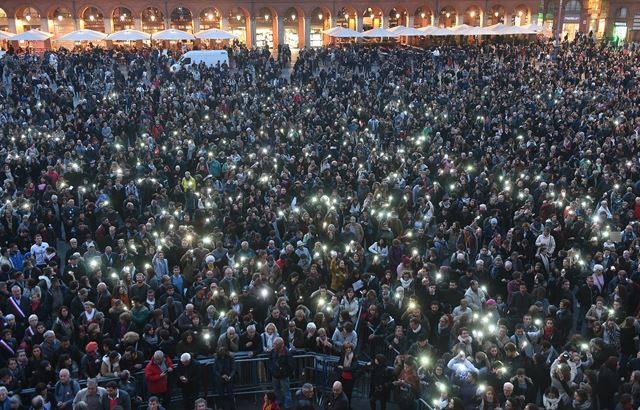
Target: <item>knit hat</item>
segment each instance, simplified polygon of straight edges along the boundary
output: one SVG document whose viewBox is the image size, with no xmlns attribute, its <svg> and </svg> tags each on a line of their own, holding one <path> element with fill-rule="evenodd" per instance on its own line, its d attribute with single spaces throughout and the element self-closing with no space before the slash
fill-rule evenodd
<svg viewBox="0 0 640 410">
<path fill-rule="evenodd" d="M 85 350 L 87 352 L 96 352 L 98 349 L 98 345 L 97 343 L 92 341 L 93 342 L 90 342 L 86 345 Z"/>
</svg>

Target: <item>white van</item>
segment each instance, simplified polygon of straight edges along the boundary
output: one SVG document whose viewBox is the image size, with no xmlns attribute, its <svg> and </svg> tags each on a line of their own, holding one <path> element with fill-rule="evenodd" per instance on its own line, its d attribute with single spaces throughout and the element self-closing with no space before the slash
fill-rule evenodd
<svg viewBox="0 0 640 410">
<path fill-rule="evenodd" d="M 176 72 L 183 68 L 187 68 L 192 65 L 198 65 L 202 63 L 209 67 L 215 67 L 219 65 L 225 64 L 229 65 L 229 59 L 227 51 L 223 50 L 193 50 L 185 53 L 181 56 L 177 63 L 172 66 L 171 71 Z"/>
</svg>

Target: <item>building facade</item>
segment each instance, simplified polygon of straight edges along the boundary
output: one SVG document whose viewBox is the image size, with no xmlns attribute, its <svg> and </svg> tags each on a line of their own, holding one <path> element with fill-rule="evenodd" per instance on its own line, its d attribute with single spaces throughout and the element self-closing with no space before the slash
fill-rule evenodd
<svg viewBox="0 0 640 410">
<path fill-rule="evenodd" d="M 423 1 L 303 0 L 293 3 L 280 0 L 235 1 L 171 0 L 105 0 L 98 2 L 94 0 L 3 0 L 0 4 L 0 30 L 19 33 L 36 27 L 59 36 L 77 29 L 85 28 L 107 33 L 132 28 L 152 33 L 169 28 L 179 29 L 194 32 L 211 28 L 220 28 L 232 32 L 248 45 L 277 47 L 281 43 L 294 48 L 320 46 L 329 40 L 321 31 L 336 26 L 348 27 L 359 31 L 379 27 L 390 28 L 399 25 L 418 27 L 433 25 L 449 27 L 462 23 L 474 26 L 485 26 L 499 23 L 517 25 L 536 23 L 543 25 L 554 32 L 573 36 L 575 32 L 593 32 L 600 36 L 617 37 L 627 40 L 640 41 L 640 1 L 636 0 L 429 0 Z"/>
</svg>

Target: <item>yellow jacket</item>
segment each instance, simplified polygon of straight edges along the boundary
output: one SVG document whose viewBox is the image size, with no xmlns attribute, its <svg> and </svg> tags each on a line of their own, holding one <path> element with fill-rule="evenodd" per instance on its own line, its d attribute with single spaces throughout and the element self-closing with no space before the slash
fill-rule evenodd
<svg viewBox="0 0 640 410">
<path fill-rule="evenodd" d="M 192 176 L 188 179 L 184 176 L 181 182 L 181 185 L 184 192 L 190 191 L 195 192 L 197 185 L 196 181 Z"/>
</svg>

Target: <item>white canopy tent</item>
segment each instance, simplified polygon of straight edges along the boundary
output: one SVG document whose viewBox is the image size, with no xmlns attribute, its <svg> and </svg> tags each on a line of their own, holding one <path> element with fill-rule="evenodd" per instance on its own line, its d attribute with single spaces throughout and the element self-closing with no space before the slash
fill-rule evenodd
<svg viewBox="0 0 640 410">
<path fill-rule="evenodd" d="M 151 36 L 150 34 L 141 31 L 130 29 L 119 31 L 111 34 L 106 37 L 106 40 L 113 41 L 137 41 L 150 40 Z"/>
<path fill-rule="evenodd" d="M 11 37 L 11 41 L 44 41 L 52 38 L 53 34 L 36 29 L 30 30 Z"/>
<path fill-rule="evenodd" d="M 403 28 L 394 31 L 394 33 L 396 33 L 402 36 L 412 37 L 417 36 L 424 36 L 428 35 L 425 32 L 415 28 L 409 27 L 401 27 Z M 392 28 L 390 31 L 393 30 Z"/>
<path fill-rule="evenodd" d="M 464 35 L 472 36 L 489 35 L 491 34 L 489 30 L 485 27 L 470 27 L 465 30 Z"/>
<path fill-rule="evenodd" d="M 392 28 L 386 29 L 390 32 L 396 32 L 401 31 L 407 28 L 407 27 L 403 25 L 399 25 Z"/>
<path fill-rule="evenodd" d="M 471 29 L 475 28 L 466 24 L 461 24 L 450 29 L 451 32 L 455 35 L 466 35 L 466 32 L 470 29 Z"/>
<path fill-rule="evenodd" d="M 169 29 L 160 31 L 152 35 L 152 39 L 155 40 L 181 41 L 182 40 L 195 40 L 195 36 L 192 34 L 185 31 L 174 29 Z"/>
<path fill-rule="evenodd" d="M 199 39 L 222 40 L 229 40 L 237 38 L 237 36 L 233 34 L 219 29 L 213 28 L 207 30 L 201 31 L 195 34 L 195 37 Z"/>
<path fill-rule="evenodd" d="M 107 36 L 107 34 L 92 30 L 86 29 L 83 29 L 71 32 L 56 39 L 58 41 L 97 41 L 104 40 Z"/>
<path fill-rule="evenodd" d="M 544 34 L 550 34 L 551 32 L 549 29 L 543 26 L 536 23 L 530 23 L 520 27 L 527 30 L 533 34 L 541 33 Z"/>
<path fill-rule="evenodd" d="M 519 26 L 507 25 L 500 23 L 494 25 L 486 27 L 487 31 L 492 35 L 512 35 L 527 34 L 531 34 L 531 31 Z"/>
<path fill-rule="evenodd" d="M 335 27 L 334 27 L 327 29 L 323 31 L 323 34 L 330 35 L 335 32 L 340 30 L 344 28 L 343 27 L 337 26 Z"/>
<path fill-rule="evenodd" d="M 9 40 L 13 38 L 16 34 L 0 30 L 0 41 L 3 40 Z"/>
<path fill-rule="evenodd" d="M 362 38 L 364 34 L 347 28 L 341 27 L 336 27 L 331 29 L 326 30 L 324 33 L 332 37 L 339 38 Z"/>
<path fill-rule="evenodd" d="M 432 26 L 427 26 L 425 27 L 419 28 L 418 30 L 422 31 L 426 34 L 424 35 L 435 36 L 445 36 L 454 35 L 453 31 L 449 29 Z"/>
<path fill-rule="evenodd" d="M 400 34 L 396 32 L 392 32 L 383 28 L 376 28 L 362 32 L 362 36 L 366 38 L 393 38 L 398 37 L 402 34 Z"/>
</svg>

